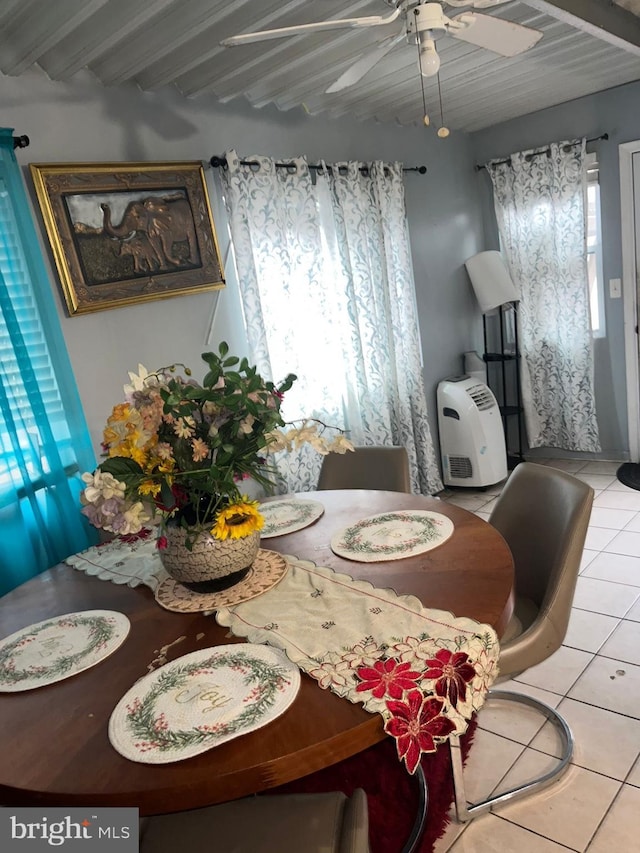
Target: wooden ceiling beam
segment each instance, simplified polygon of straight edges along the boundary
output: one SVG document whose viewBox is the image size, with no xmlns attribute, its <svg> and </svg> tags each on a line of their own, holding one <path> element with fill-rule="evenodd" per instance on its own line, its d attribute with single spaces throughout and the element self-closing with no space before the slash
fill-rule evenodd
<svg viewBox="0 0 640 853">
<path fill-rule="evenodd" d="M 611 2 L 603 2 L 603 0 L 525 0 L 526 5 L 630 53 L 640 56 L 640 18 L 628 10 Z"/>
</svg>

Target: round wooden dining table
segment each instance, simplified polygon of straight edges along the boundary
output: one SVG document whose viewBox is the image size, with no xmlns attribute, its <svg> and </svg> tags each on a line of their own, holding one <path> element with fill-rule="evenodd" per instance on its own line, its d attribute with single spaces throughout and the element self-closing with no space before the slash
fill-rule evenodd
<svg viewBox="0 0 640 853">
<path fill-rule="evenodd" d="M 3 752 L 0 764 L 0 803 L 15 806 L 136 806 L 144 816 L 199 808 L 272 788 L 340 761 L 384 739 L 382 718 L 318 686 L 317 682 L 303 674 L 300 691 L 290 708 L 265 728 L 238 737 L 190 759 L 160 766 L 129 761 L 115 750 L 108 739 L 108 722 L 115 705 L 134 683 L 148 672 L 165 647 L 169 660 L 206 647 L 241 641 L 216 623 L 214 616 L 169 612 L 158 605 L 150 588 L 142 585 L 132 588 L 93 577 L 62 563 L 0 598 L 0 639 L 20 629 L 56 615 L 91 609 L 115 610 L 127 615 L 132 627 L 122 647 L 95 666 L 62 681 L 22 692 L 0 693 L 0 734 Z M 513 609 L 513 559 L 504 539 L 488 523 L 460 507 L 433 498 L 396 492 L 345 490 L 299 494 L 322 503 L 325 511 L 312 525 L 293 533 L 263 540 L 262 547 L 309 560 L 379 586 L 418 596 L 424 605 L 491 624 L 501 635 Z M 454 534 L 443 544 L 418 556 L 386 562 L 360 563 L 334 555 L 329 544 L 332 534 L 351 523 L 381 512 L 402 509 L 432 510 L 448 516 L 454 523 Z"/>
</svg>

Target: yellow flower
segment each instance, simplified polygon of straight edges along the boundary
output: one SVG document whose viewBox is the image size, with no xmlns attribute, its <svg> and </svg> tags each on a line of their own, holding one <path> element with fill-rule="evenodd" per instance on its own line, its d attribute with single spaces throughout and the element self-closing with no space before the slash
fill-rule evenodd
<svg viewBox="0 0 640 853">
<path fill-rule="evenodd" d="M 150 480 L 145 481 L 139 485 L 138 490 L 139 494 L 144 495 L 152 495 L 150 496 L 155 497 L 160 493 L 161 489 L 161 485 Z"/>
<path fill-rule="evenodd" d="M 104 442 L 108 447 L 110 456 L 127 456 L 139 460 L 131 450 L 141 451 L 155 445 L 157 441 L 157 436 L 145 429 L 141 413 L 127 404 L 118 404 L 113 410 L 103 434 Z"/>
<path fill-rule="evenodd" d="M 244 495 L 242 501 L 227 506 L 218 513 L 215 525 L 210 532 L 215 538 L 224 540 L 228 538 L 235 539 L 242 538 L 263 527 L 264 519 L 258 509 L 258 501 L 251 501 Z"/>
</svg>

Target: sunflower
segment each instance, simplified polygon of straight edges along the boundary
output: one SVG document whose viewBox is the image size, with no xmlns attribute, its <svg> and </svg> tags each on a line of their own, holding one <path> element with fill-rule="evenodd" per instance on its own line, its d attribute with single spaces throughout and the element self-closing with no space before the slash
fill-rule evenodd
<svg viewBox="0 0 640 853">
<path fill-rule="evenodd" d="M 228 505 L 217 514 L 216 522 L 210 533 L 216 538 L 223 540 L 228 538 L 235 539 L 242 538 L 263 527 L 264 519 L 258 509 L 259 501 L 251 501 L 244 495 L 241 501 Z"/>
</svg>

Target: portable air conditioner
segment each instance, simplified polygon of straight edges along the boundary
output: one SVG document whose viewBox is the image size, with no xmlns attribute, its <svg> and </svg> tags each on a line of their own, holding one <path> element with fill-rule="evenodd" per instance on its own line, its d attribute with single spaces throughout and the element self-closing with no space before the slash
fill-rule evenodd
<svg viewBox="0 0 640 853">
<path fill-rule="evenodd" d="M 487 385 L 465 374 L 446 378 L 438 384 L 437 393 L 438 419 L 444 485 L 475 487 L 491 485 L 507 478 L 507 459 L 504 432 L 499 406 L 494 395 Z"/>
</svg>

